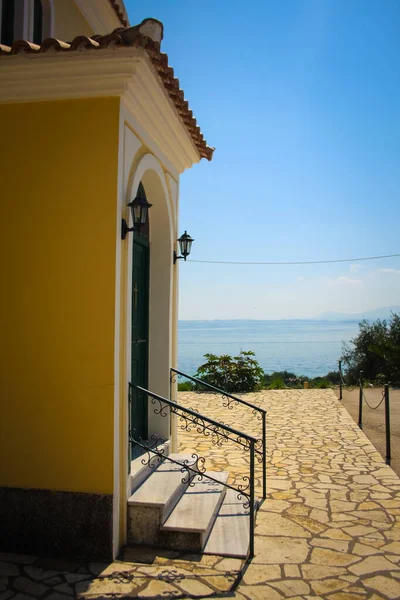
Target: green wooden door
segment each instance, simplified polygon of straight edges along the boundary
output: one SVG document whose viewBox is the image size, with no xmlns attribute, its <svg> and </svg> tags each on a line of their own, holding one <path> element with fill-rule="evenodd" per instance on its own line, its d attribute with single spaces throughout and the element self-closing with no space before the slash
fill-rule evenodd
<svg viewBox="0 0 400 600">
<path fill-rule="evenodd" d="M 131 361 L 131 379 L 132 383 L 148 389 L 148 349 L 149 285 L 149 247 L 147 238 L 137 236 L 134 240 L 133 245 L 132 303 Z M 133 401 L 131 407 L 131 416 L 132 434 L 135 439 L 147 440 L 148 435 L 147 418 L 148 409 L 147 402 L 147 397 L 133 389 Z"/>
</svg>

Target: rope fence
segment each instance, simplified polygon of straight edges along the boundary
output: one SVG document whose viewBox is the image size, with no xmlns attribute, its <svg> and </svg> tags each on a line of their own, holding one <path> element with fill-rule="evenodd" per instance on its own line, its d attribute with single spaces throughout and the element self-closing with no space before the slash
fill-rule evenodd
<svg viewBox="0 0 400 600">
<path fill-rule="evenodd" d="M 375 410 L 379 408 L 385 399 L 385 389 L 382 390 L 382 397 L 378 404 L 375 406 L 371 406 L 368 401 L 364 391 L 364 388 L 361 388 L 362 392 L 363 399 L 367 405 L 371 410 Z"/>
<path fill-rule="evenodd" d="M 372 411 L 379 409 L 380 406 L 385 402 L 385 428 L 386 450 L 386 464 L 391 465 L 391 438 L 390 415 L 390 388 L 389 383 L 384 384 L 382 391 L 382 396 L 379 402 L 374 407 L 368 400 L 363 383 L 363 371 L 360 371 L 359 376 L 358 385 L 354 386 L 347 386 L 344 380 L 342 370 L 342 361 L 339 361 L 338 365 L 338 369 L 340 377 L 339 392 L 339 399 L 343 401 L 343 391 L 344 387 L 348 391 L 353 391 L 358 388 L 359 392 L 358 421 L 358 425 L 361 430 L 363 429 L 363 409 L 364 405 Z"/>
</svg>

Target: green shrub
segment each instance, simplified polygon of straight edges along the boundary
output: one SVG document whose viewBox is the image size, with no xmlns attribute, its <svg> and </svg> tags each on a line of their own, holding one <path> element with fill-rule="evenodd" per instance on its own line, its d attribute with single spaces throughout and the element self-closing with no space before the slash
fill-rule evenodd
<svg viewBox="0 0 400 600">
<path fill-rule="evenodd" d="M 332 383 L 327 379 L 325 378 L 323 378 L 318 381 L 314 383 L 313 387 L 316 389 L 327 389 L 331 387 L 332 387 Z"/>
<path fill-rule="evenodd" d="M 239 392 L 250 392 L 260 388 L 264 373 L 258 362 L 254 359 L 255 353 L 251 351 L 241 351 L 238 356 L 221 355 L 205 354 L 207 362 L 199 367 L 195 376 L 200 379 L 206 382 L 230 393 Z"/>
<path fill-rule="evenodd" d="M 340 381 L 340 376 L 339 371 L 331 371 L 323 378 L 327 380 L 332 384 L 337 385 L 339 385 Z"/>
<path fill-rule="evenodd" d="M 189 391 L 193 391 L 193 384 L 189 381 L 178 382 L 178 391 L 181 392 Z"/>
<path fill-rule="evenodd" d="M 263 384 L 267 389 L 283 389 L 281 388 L 274 388 L 276 387 L 268 388 L 275 380 L 280 380 L 284 383 L 284 387 L 294 387 L 298 386 L 300 379 L 295 373 L 284 370 L 285 371 L 274 372 L 271 374 L 264 373 Z"/>
<path fill-rule="evenodd" d="M 287 387 L 286 386 L 283 379 L 279 377 L 278 377 L 274 379 L 273 378 L 267 389 L 272 390 L 279 390 L 284 389 Z"/>
</svg>

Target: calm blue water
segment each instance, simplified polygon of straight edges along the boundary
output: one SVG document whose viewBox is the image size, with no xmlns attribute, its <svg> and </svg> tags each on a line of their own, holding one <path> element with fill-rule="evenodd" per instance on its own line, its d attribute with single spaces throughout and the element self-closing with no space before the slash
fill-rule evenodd
<svg viewBox="0 0 400 600">
<path fill-rule="evenodd" d="M 322 321 L 312 320 L 248 321 L 237 320 L 233 321 L 179 321 L 179 347 L 178 368 L 189 374 L 194 374 L 198 366 L 205 362 L 203 358 L 205 353 L 236 355 L 240 350 L 253 350 L 260 365 L 267 372 L 287 370 L 310 377 L 320 376 L 337 369 L 337 362 L 341 355 L 342 341 L 348 341 L 359 333 L 358 322 L 350 321 Z"/>
</svg>

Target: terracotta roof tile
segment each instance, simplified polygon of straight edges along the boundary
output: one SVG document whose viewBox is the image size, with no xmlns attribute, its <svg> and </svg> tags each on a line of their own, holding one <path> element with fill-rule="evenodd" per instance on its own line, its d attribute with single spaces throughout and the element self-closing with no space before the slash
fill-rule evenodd
<svg viewBox="0 0 400 600">
<path fill-rule="evenodd" d="M 39 46 L 25 40 L 20 40 L 13 43 L 11 47 L 0 44 L 0 58 L 12 55 L 28 53 L 42 54 L 51 49 L 61 53 L 75 51 L 82 48 L 89 50 L 98 51 L 110 46 L 121 47 L 140 47 L 144 48 L 150 59 L 178 113 L 185 127 L 192 139 L 201 157 L 211 161 L 214 149 L 208 146 L 187 101 L 184 97 L 184 92 L 180 88 L 179 81 L 174 75 L 174 70 L 168 64 L 168 56 L 160 51 L 160 45 L 163 34 L 163 27 L 161 23 L 153 19 L 145 19 L 142 23 L 134 27 L 126 27 L 118 28 L 108 35 L 96 35 L 92 37 L 82 36 L 77 36 L 70 42 L 66 42 L 52 38 L 47 38 Z"/>
<path fill-rule="evenodd" d="M 121 0 L 117 1 L 118 0 L 109 0 L 111 5 L 116 13 L 121 23 L 126 28 L 129 24 L 128 17 L 124 4 Z"/>
</svg>

